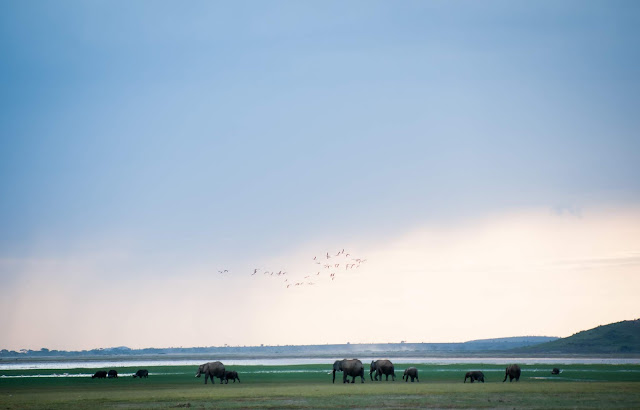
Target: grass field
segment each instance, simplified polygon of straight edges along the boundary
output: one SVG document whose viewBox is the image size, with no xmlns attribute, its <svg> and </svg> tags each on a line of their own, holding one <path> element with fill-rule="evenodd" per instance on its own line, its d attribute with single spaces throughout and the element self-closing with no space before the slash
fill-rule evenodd
<svg viewBox="0 0 640 410">
<path fill-rule="evenodd" d="M 495 365 L 433 365 L 417 364 L 420 374 L 420 383 L 402 382 L 402 370 L 410 365 L 396 366 L 398 378 L 393 382 L 372 382 L 367 378 L 365 383 L 342 384 L 341 374 L 337 374 L 336 384 L 331 384 L 330 365 L 262 366 L 234 366 L 243 382 L 224 385 L 204 385 L 204 379 L 193 378 L 197 369 L 192 366 L 149 367 L 150 375 L 148 379 L 135 379 L 126 375 L 135 372 L 138 368 L 116 368 L 122 376 L 115 379 L 91 379 L 89 375 L 98 369 L 0 371 L 0 405 L 0 409 L 45 408 L 177 408 L 185 407 L 206 408 L 369 408 L 377 407 L 398 408 L 432 407 L 446 408 L 640 408 L 640 365 L 574 365 L 560 366 L 564 371 L 556 377 L 550 374 L 550 365 L 524 365 L 520 383 L 502 383 L 504 367 Z M 463 384 L 464 373 L 469 370 L 485 371 L 486 383 Z"/>
</svg>

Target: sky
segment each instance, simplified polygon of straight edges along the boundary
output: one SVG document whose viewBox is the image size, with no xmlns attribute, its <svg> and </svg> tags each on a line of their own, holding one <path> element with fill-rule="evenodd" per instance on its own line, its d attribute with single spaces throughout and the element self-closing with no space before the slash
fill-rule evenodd
<svg viewBox="0 0 640 410">
<path fill-rule="evenodd" d="M 133 348 L 391 342 L 457 342 L 486 338 L 531 335 L 564 337 L 603 324 L 640 317 L 637 297 L 640 283 L 640 5 L 635 1 L 268 1 L 42 1 L 0 2 L 0 293 L 0 349 L 81 349 L 121 346 Z"/>
</svg>

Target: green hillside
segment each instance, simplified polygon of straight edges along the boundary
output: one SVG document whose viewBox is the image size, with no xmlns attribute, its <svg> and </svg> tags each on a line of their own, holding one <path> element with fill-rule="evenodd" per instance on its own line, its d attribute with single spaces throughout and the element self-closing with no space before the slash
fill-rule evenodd
<svg viewBox="0 0 640 410">
<path fill-rule="evenodd" d="M 640 354 L 640 319 L 624 321 L 600 326 L 589 330 L 582 331 L 571 336 L 553 341 L 532 346 L 515 349 L 516 352 L 529 353 L 549 353 L 586 354 Z"/>
</svg>

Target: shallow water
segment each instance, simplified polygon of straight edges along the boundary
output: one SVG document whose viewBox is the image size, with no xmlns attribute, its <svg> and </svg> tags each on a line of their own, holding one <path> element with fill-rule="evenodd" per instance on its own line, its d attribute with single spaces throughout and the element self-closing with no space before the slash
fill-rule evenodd
<svg viewBox="0 0 640 410">
<path fill-rule="evenodd" d="M 501 365 L 511 363 L 517 363 L 525 365 L 545 364 L 550 365 L 591 364 L 640 364 L 640 359 L 632 358 L 617 359 L 611 358 L 528 358 L 524 357 L 518 358 L 511 357 L 507 358 L 501 357 L 490 358 L 486 357 L 468 358 L 412 358 L 391 358 L 395 364 L 404 364 L 408 363 L 417 364 L 445 365 L 458 364 L 490 364 Z M 79 369 L 115 367 L 144 367 L 167 366 L 198 366 L 208 360 L 199 359 L 179 360 L 172 359 L 158 360 L 145 360 L 133 358 L 131 359 L 98 361 L 94 360 L 51 361 L 39 362 L 0 363 L 0 370 L 69 369 Z M 317 364 L 323 364 L 332 365 L 334 359 L 320 358 L 284 358 L 282 359 L 227 359 L 223 361 L 225 365 L 234 366 L 271 366 Z M 360 360 L 366 365 L 377 358 L 365 357 Z M 217 360 L 213 357 L 210 361 Z"/>
</svg>

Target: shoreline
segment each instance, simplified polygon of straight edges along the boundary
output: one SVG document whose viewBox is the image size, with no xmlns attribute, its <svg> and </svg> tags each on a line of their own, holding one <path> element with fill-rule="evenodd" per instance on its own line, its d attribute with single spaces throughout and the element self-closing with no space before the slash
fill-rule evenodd
<svg viewBox="0 0 640 410">
<path fill-rule="evenodd" d="M 305 359 L 334 359 L 340 357 L 349 357 L 353 356 L 394 358 L 437 359 L 469 359 L 492 358 L 554 358 L 577 359 L 640 359 L 640 354 L 584 354 L 554 353 L 545 354 L 502 352 L 498 351 L 478 353 L 442 352 L 430 352 L 429 354 L 413 352 L 381 351 L 377 352 L 369 351 L 337 351 L 330 354 L 246 354 L 195 353 L 147 354 L 113 354 L 81 356 L 77 355 L 37 356 L 20 356 L 0 357 L 0 363 L 41 362 L 72 361 L 102 361 L 113 360 L 117 361 L 144 360 L 154 361 L 159 360 L 197 360 L 215 357 L 219 359 L 250 360 Z"/>
</svg>

